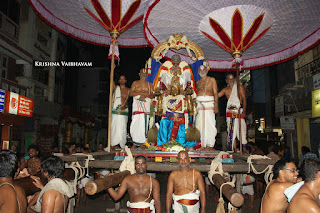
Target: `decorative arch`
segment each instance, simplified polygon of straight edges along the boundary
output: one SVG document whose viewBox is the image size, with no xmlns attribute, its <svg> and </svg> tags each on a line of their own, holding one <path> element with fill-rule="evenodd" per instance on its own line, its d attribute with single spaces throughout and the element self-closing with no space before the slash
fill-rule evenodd
<svg viewBox="0 0 320 213">
<path fill-rule="evenodd" d="M 180 33 L 178 33 L 170 36 L 166 41 L 162 42 L 155 47 L 152 52 L 151 55 L 152 58 L 157 60 L 158 61 L 164 57 L 170 48 L 173 49 L 179 50 L 185 48 L 187 51 L 190 58 L 195 61 L 198 60 L 204 60 L 204 54 L 201 48 L 195 43 L 189 40 L 187 37 Z M 210 68 L 208 64 L 207 63 L 208 71 Z M 192 55 L 191 51 L 194 53 L 195 57 Z"/>
</svg>

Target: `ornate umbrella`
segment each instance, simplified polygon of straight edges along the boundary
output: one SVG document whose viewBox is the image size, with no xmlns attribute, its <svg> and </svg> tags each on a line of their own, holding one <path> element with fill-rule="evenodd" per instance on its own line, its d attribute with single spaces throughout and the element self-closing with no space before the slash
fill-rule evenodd
<svg viewBox="0 0 320 213">
<path fill-rule="evenodd" d="M 167 37 L 173 33 L 182 33 L 200 46 L 204 53 L 205 57 L 208 61 L 211 69 L 221 71 L 232 70 L 232 59 L 230 56 L 236 49 L 240 54 L 245 52 L 242 57 L 244 61 L 243 68 L 250 69 L 277 64 L 293 58 L 309 49 L 319 42 L 320 34 L 320 18 L 318 10 L 320 7 L 320 1 L 316 0 L 305 1 L 299 0 L 292 1 L 288 0 L 281 1 L 249 0 L 240 0 L 236 1 L 228 0 L 213 1 L 207 0 L 191 1 L 193 0 L 186 0 L 182 2 L 177 0 L 150 0 L 144 18 L 144 29 L 147 41 L 153 47 L 164 41 Z M 178 52 L 185 61 L 190 62 L 190 58 L 184 50 Z M 170 50 L 167 55 L 171 56 L 177 52 Z"/>
<path fill-rule="evenodd" d="M 112 103 L 112 97 L 114 70 L 114 56 L 116 41 L 122 46 L 138 47 L 147 45 L 146 41 L 143 35 L 141 22 L 146 3 L 146 0 L 67 0 L 69 1 L 61 0 L 28 0 L 36 12 L 49 24 L 58 30 L 77 39 L 94 44 L 103 45 L 109 45 L 112 40 L 112 57 L 110 77 L 109 111 L 108 136 L 108 151 L 110 151 L 111 127 Z M 121 33 L 122 34 L 121 38 L 117 39 Z"/>
<path fill-rule="evenodd" d="M 70 0 L 66 1 L 62 0 L 57 0 L 53 1 L 47 0 L 29 0 L 29 2 L 35 11 L 50 25 L 59 31 L 82 41 L 98 45 L 109 46 L 112 39 L 109 32 L 116 29 L 122 35 L 117 40 L 119 46 L 128 47 L 143 47 L 148 45 L 141 29 L 143 24 L 141 21 L 143 17 L 143 13 L 145 9 L 146 0 Z"/>
<path fill-rule="evenodd" d="M 203 0 L 197 1 L 187 0 L 181 3 L 177 0 L 150 0 L 148 8 L 144 18 L 144 29 L 146 37 L 151 46 L 155 46 L 162 42 L 170 33 L 177 32 L 181 32 L 191 40 L 195 41 L 202 49 L 211 68 L 215 70 L 230 70 L 235 64 L 237 73 L 237 78 L 238 96 L 241 102 L 239 78 L 239 66 L 242 65 L 246 68 L 256 68 L 270 65 L 286 61 L 293 58 L 312 47 L 320 41 L 320 18 L 318 10 L 320 7 L 320 1 L 315 0 L 307 1 L 297 0 L 293 2 L 288 0 L 279 2 L 270 1 L 244 0 L 238 0 L 236 6 L 232 0 L 215 1 Z M 177 53 L 186 61 L 190 62 L 190 58 L 186 52 L 169 50 L 168 55 L 170 56 Z M 241 122 L 239 122 L 240 144 L 241 142 Z M 231 64 L 230 54 L 235 58 Z M 244 63 L 241 57 L 245 50 Z M 242 146 L 240 146 L 240 151 L 242 154 Z M 240 109 L 238 115 L 240 119 Z"/>
</svg>

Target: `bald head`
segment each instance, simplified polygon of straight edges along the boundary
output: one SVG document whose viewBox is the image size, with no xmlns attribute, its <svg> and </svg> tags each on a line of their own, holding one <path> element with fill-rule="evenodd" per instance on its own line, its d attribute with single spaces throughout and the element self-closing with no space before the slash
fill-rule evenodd
<svg viewBox="0 0 320 213">
<path fill-rule="evenodd" d="M 203 65 L 202 64 L 199 68 L 199 70 L 203 70 L 202 71 L 206 69 L 207 68 Z"/>
<path fill-rule="evenodd" d="M 142 70 L 141 68 L 139 75 L 140 75 L 140 79 L 142 80 L 146 80 L 146 79 L 148 76 L 147 70 L 143 68 Z"/>
<path fill-rule="evenodd" d="M 180 165 L 180 169 L 183 169 L 181 170 L 188 168 L 188 167 L 190 163 L 190 161 L 189 156 L 187 151 L 180 151 L 178 154 L 178 158 L 177 156 L 179 167 Z"/>
<path fill-rule="evenodd" d="M 229 86 L 233 86 L 235 79 L 234 80 L 234 75 L 230 73 L 230 75 L 229 73 L 226 77 L 226 82 Z"/>
<path fill-rule="evenodd" d="M 178 159 L 179 157 L 179 156 L 183 155 L 187 155 L 189 158 L 188 153 L 188 152 L 184 150 L 180 151 L 178 154 Z"/>
<path fill-rule="evenodd" d="M 202 65 L 199 67 L 199 68 L 198 72 L 201 77 L 203 77 L 207 76 L 208 71 L 206 66 Z"/>
<path fill-rule="evenodd" d="M 145 68 L 141 68 L 143 69 L 140 69 L 140 74 L 145 73 L 147 73 L 147 70 Z"/>
</svg>

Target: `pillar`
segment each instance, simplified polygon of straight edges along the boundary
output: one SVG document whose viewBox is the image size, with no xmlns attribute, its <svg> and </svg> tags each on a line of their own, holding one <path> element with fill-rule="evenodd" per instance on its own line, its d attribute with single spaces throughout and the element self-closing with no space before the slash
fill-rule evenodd
<svg viewBox="0 0 320 213">
<path fill-rule="evenodd" d="M 84 144 L 88 144 L 89 132 L 89 127 L 86 126 L 84 130 Z"/>
<path fill-rule="evenodd" d="M 55 69 L 57 69 L 53 66 L 49 68 L 49 72 L 48 89 L 48 101 L 53 102 L 54 102 L 54 98 L 55 82 Z M 58 35 L 56 30 L 52 29 L 51 49 L 50 58 L 51 61 L 56 61 L 57 43 Z"/>
<path fill-rule="evenodd" d="M 6 125 L 2 125 L 1 132 L 1 137 L 0 146 L 1 144 L 0 151 L 2 148 L 4 139 L 5 140 L 9 140 L 10 138 L 10 126 Z"/>
<path fill-rule="evenodd" d="M 297 132 L 298 150 L 298 155 L 301 156 L 301 148 L 302 146 L 306 146 L 310 148 L 311 145 L 310 140 L 310 129 L 309 118 L 297 118 L 296 120 L 297 128 Z"/>
<path fill-rule="evenodd" d="M 72 139 L 72 134 L 73 126 L 71 122 L 72 121 L 66 121 L 66 126 L 65 141 L 67 143 L 71 143 Z"/>
</svg>

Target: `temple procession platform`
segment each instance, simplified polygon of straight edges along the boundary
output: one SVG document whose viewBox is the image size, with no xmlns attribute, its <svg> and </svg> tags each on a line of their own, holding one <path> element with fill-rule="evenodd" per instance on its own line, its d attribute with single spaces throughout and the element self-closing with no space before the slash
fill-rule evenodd
<svg viewBox="0 0 320 213">
<path fill-rule="evenodd" d="M 188 152 L 191 162 L 189 167 L 197 170 L 203 173 L 211 179 L 213 184 L 220 189 L 222 193 L 231 204 L 238 208 L 242 206 L 244 202 L 244 198 L 241 193 L 242 179 L 242 174 L 252 174 L 257 180 L 269 182 L 269 177 L 272 171 L 272 167 L 276 161 L 268 159 L 264 156 L 258 156 L 242 155 L 239 153 L 221 153 L 217 150 L 212 151 L 194 151 Z M 111 173 L 120 168 L 121 164 L 125 158 L 125 152 L 113 151 L 111 152 L 98 152 L 85 154 L 62 156 L 62 159 L 67 163 L 73 164 L 76 163 L 83 168 L 88 168 L 91 174 L 101 169 L 106 169 L 111 170 Z M 153 151 L 141 150 L 131 150 L 133 157 L 141 155 L 147 157 L 147 172 L 150 172 L 162 174 L 177 170 L 179 170 L 179 164 L 176 162 L 177 158 L 178 152 Z M 121 172 L 117 172 L 113 175 L 95 179 L 95 180 L 88 182 L 85 187 L 86 194 L 93 195 L 120 184 L 123 179 L 131 173 L 127 169 Z M 216 157 L 220 161 L 213 161 Z M 232 177 L 233 184 L 230 183 Z M 265 175 L 260 174 L 265 173 Z"/>
<path fill-rule="evenodd" d="M 153 151 L 141 150 L 131 150 L 133 157 L 140 155 L 147 157 L 147 170 L 151 172 L 168 172 L 178 170 L 179 166 L 176 161 L 175 163 L 178 152 Z M 123 158 L 125 157 L 125 153 L 118 151 L 114 151 L 110 152 L 98 152 L 88 153 L 95 159 L 88 162 L 88 168 L 115 169 L 119 169 L 122 161 L 121 158 L 116 157 L 121 157 L 119 153 L 123 153 Z M 208 172 L 210 168 L 211 161 L 219 154 L 220 150 L 216 150 L 212 151 L 196 151 L 188 152 L 191 160 L 190 167 L 198 170 L 202 172 Z M 233 163 L 226 163 L 222 162 L 223 168 L 224 171 L 230 173 L 247 173 L 249 166 L 247 160 L 250 155 L 240 155 L 240 153 L 230 153 L 230 156 L 222 156 L 222 161 L 224 158 L 227 160 L 231 158 L 233 159 Z M 265 169 L 268 165 L 273 165 L 276 161 L 268 159 L 253 159 L 252 162 L 254 167 L 257 171 L 261 171 Z M 85 162 L 88 157 L 85 155 L 78 155 L 69 155 L 60 157 L 66 162 L 79 162 L 83 167 L 85 164 Z M 116 158 L 118 160 L 113 160 Z"/>
</svg>

